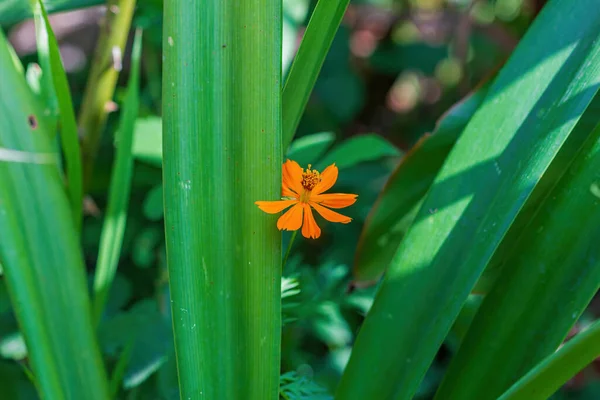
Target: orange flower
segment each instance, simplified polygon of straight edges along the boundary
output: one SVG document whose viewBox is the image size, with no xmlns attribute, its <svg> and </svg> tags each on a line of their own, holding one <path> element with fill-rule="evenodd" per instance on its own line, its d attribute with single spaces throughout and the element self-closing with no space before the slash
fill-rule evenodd
<svg viewBox="0 0 600 400">
<path fill-rule="evenodd" d="M 351 194 L 321 194 L 333 186 L 338 176 L 338 168 L 333 164 L 329 166 L 321 173 L 311 168 L 310 163 L 305 171 L 295 161 L 287 160 L 283 165 L 282 194 L 284 200 L 276 201 L 258 201 L 254 203 L 263 211 L 272 214 L 278 213 L 289 207 L 293 206 L 278 219 L 277 226 L 279 230 L 295 231 L 302 227 L 302 235 L 307 238 L 318 238 L 322 232 L 317 224 L 312 213 L 311 207 L 315 209 L 322 217 L 331 222 L 349 223 L 352 219 L 326 208 L 344 208 L 355 203 L 357 195 Z"/>
</svg>

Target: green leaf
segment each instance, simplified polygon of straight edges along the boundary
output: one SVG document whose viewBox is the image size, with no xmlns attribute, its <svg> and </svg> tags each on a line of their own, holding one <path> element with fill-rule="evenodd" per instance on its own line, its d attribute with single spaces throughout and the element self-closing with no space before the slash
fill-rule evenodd
<svg viewBox="0 0 600 400">
<path fill-rule="evenodd" d="M 160 184 L 151 189 L 144 200 L 143 207 L 144 216 L 148 219 L 152 221 L 156 221 L 160 220 L 163 216 L 163 188 L 162 184 Z"/>
<path fill-rule="evenodd" d="M 131 351 L 130 357 L 125 369 L 123 384 L 124 388 L 131 388 L 139 385 L 160 368 L 165 363 L 172 339 L 168 321 L 160 314 L 156 304 L 153 300 L 144 300 L 137 303 L 128 311 L 118 314 L 100 325 L 98 334 L 104 351 L 108 355 L 121 360 L 123 351 Z"/>
<path fill-rule="evenodd" d="M 517 382 L 498 399 L 500 400 L 544 400 L 548 398 L 571 378 L 600 356 L 600 321 L 597 321 L 570 340 L 560 349 L 547 357 Z"/>
<path fill-rule="evenodd" d="M 374 161 L 384 157 L 397 157 L 401 155 L 400 151 L 392 144 L 380 136 L 375 134 L 365 134 L 352 137 L 346 140 L 332 149 L 317 163 L 316 168 L 321 170 L 331 164 L 335 163 L 339 169 L 348 168 L 363 162 Z"/>
<path fill-rule="evenodd" d="M 282 43 L 282 71 L 284 76 L 285 76 L 296 54 L 297 50 L 298 31 L 304 28 L 304 24 L 309 11 L 309 0 L 282 0 L 283 10 Z"/>
<path fill-rule="evenodd" d="M 572 163 L 563 173 L 521 234 L 518 241 L 506 259 L 500 275 L 483 302 L 447 372 L 436 398 L 441 399 L 468 398 L 496 398 L 517 379 L 545 357 L 556 351 L 577 319 L 583 312 L 600 287 L 600 248 L 597 243 L 600 233 L 600 199 L 591 192 L 591 188 L 600 178 L 600 125 L 598 125 Z"/>
<path fill-rule="evenodd" d="M 324 61 L 350 0 L 319 0 L 314 10 L 291 68 L 283 90 L 283 137 L 282 141 L 284 150 L 291 143 Z"/>
<path fill-rule="evenodd" d="M 100 240 L 100 247 L 94 280 L 94 315 L 96 323 L 100 320 L 105 306 L 107 295 L 115 275 L 121 252 L 127 217 L 127 211 L 129 203 L 133 165 L 132 149 L 134 128 L 139 109 L 139 75 L 141 51 L 141 31 L 137 31 L 132 54 L 132 68 L 122 112 L 120 119 L 118 131 L 115 138 L 116 155 L 112 172 L 107 208 Z"/>
<path fill-rule="evenodd" d="M 359 287 L 375 283 L 383 274 L 393 257 L 401 241 L 412 222 L 423 198 L 433 182 L 447 156 L 475 112 L 483 102 L 488 89 L 484 87 L 451 108 L 439 122 L 433 134 L 422 139 L 407 153 L 391 176 L 372 209 L 366 222 L 356 252 L 356 259 L 353 272 L 355 285 Z"/>
<path fill-rule="evenodd" d="M 306 377 L 301 375 L 294 371 L 283 374 L 280 378 L 280 399 L 287 400 L 331 400 L 332 398 L 325 389 L 315 383 Z"/>
<path fill-rule="evenodd" d="M 137 0 L 106 0 L 106 11 L 100 25 L 100 31 L 82 99 L 78 119 L 79 127 L 82 141 L 81 148 L 83 159 L 83 179 L 86 190 L 90 189 L 97 152 L 105 125 L 108 113 L 107 105 L 112 101 L 119 74 L 122 68 L 122 60 L 126 45 Z"/>
<path fill-rule="evenodd" d="M 33 14 L 30 8 L 24 0 L 3 0 L 0 4 L 0 26 L 10 26 L 28 18 L 31 18 Z M 48 13 L 71 10 L 100 4 L 104 2 L 103 0 L 44 0 L 43 2 Z"/>
<path fill-rule="evenodd" d="M 27 345 L 28 361 L 36 380 L 40 396 L 49 399 L 71 398 L 76 399 L 104 400 L 109 397 L 106 377 L 92 323 L 83 260 L 79 244 L 79 236 L 73 223 L 73 217 L 58 166 L 58 155 L 49 138 L 48 129 L 41 118 L 37 127 L 30 126 L 29 117 L 39 115 L 41 108 L 20 71 L 14 65 L 6 38 L 0 31 L 0 131 L 0 238 L 0 262 L 3 266 L 4 278 L 15 313 Z"/>
<path fill-rule="evenodd" d="M 600 39 L 600 10 L 592 0 L 574 3 L 567 0 L 553 0 L 546 5 L 495 80 L 484 101 L 467 126 L 432 185 L 413 224 L 401 243 L 360 332 L 337 393 L 338 399 L 390 398 L 410 398 L 415 391 L 470 292 L 537 183 L 552 161 L 596 92 L 600 83 Z M 555 29 L 561 25 L 560 35 Z"/>
<path fill-rule="evenodd" d="M 161 167 L 162 161 L 162 118 L 155 116 L 148 116 L 150 117 L 140 118 L 136 121 L 135 127 L 133 149 L 133 153 L 136 159 L 147 162 L 153 165 Z"/>
<path fill-rule="evenodd" d="M 287 158 L 296 161 L 299 165 L 304 166 L 311 164 L 316 164 L 319 159 L 327 150 L 334 141 L 336 136 L 330 132 L 323 132 L 305 136 L 293 141 L 288 150 L 287 154 Z"/>
<path fill-rule="evenodd" d="M 36 28 L 36 38 L 38 49 L 38 54 L 42 64 L 46 69 L 45 73 L 51 76 L 59 112 L 60 134 L 62 149 L 66 162 L 66 172 L 68 183 L 67 188 L 69 195 L 74 222 L 77 230 L 81 231 L 83 198 L 82 167 L 77 126 L 67 78 L 62 62 L 59 47 L 49 22 L 43 3 L 39 0 L 30 0 L 34 16 Z"/>
<path fill-rule="evenodd" d="M 163 91 L 164 106 L 163 165 L 165 209 L 165 226 L 173 322 L 181 398 L 192 398 L 265 400 L 276 398 L 279 384 L 281 316 L 281 235 L 276 226 L 276 216 L 263 214 L 253 202 L 260 200 L 277 200 L 281 195 L 281 0 L 228 0 L 213 2 L 174 0 L 165 3 Z M 189 41 L 190 32 L 195 32 L 195 40 Z"/>
<path fill-rule="evenodd" d="M 4 398 L 12 400 L 29 400 L 37 398 L 35 388 L 23 371 L 23 368 L 16 363 L 10 363 L 0 359 L 0 385 L 2 388 Z"/>
</svg>

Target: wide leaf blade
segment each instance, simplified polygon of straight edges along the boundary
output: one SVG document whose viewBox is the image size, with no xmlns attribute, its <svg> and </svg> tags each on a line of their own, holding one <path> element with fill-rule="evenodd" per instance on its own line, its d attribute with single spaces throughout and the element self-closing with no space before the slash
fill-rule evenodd
<svg viewBox="0 0 600 400">
<path fill-rule="evenodd" d="M 165 3 L 163 98 L 164 102 L 163 164 L 165 223 L 172 312 L 181 397 L 188 398 L 264 400 L 277 398 L 280 366 L 281 302 L 281 234 L 276 227 L 276 216 L 263 214 L 253 202 L 260 200 L 279 200 L 281 192 L 281 0 L 227 0 L 204 2 L 192 0 L 172 0 Z"/>
<path fill-rule="evenodd" d="M 449 156 L 426 197 L 413 225 L 400 245 L 355 344 L 351 357 L 336 396 L 341 399 L 386 398 L 410 398 L 414 393 L 469 293 L 520 210 L 598 89 L 600 82 L 600 11 L 595 1 L 553 0 L 546 5 L 492 85 L 485 100 L 468 125 Z"/>
<path fill-rule="evenodd" d="M 600 247 L 597 242 L 600 237 L 600 198 L 593 193 L 593 188 L 600 179 L 600 125 L 598 125 L 571 165 L 563 174 L 541 205 L 506 259 L 500 275 L 480 307 L 458 351 L 451 363 L 435 399 L 475 398 L 480 399 L 495 399 L 522 375 L 545 357 L 556 351 L 577 319 L 581 315 L 600 286 Z"/>
<path fill-rule="evenodd" d="M 105 372 L 91 320 L 91 310 L 83 261 L 77 232 L 73 223 L 71 210 L 58 165 L 59 155 L 52 144 L 42 119 L 33 127 L 29 121 L 43 112 L 20 72 L 14 65 L 6 39 L 0 31 L 0 131 L 0 238 L 0 262 L 13 307 L 27 346 L 29 362 L 42 398 L 53 399 L 93 399 L 104 400 L 109 398 Z"/>
<path fill-rule="evenodd" d="M 435 178 L 447 156 L 465 127 L 485 98 L 487 88 L 482 88 L 453 107 L 441 120 L 432 135 L 428 135 L 422 139 L 406 154 L 390 177 L 366 221 L 356 252 L 354 270 L 354 285 L 360 287 L 373 284 L 380 278 L 391 261 L 415 214 L 416 210 Z"/>
</svg>

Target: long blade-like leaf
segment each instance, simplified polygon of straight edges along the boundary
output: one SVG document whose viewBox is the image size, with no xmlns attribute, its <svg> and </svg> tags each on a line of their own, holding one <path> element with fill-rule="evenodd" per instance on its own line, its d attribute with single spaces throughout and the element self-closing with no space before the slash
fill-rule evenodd
<svg viewBox="0 0 600 400">
<path fill-rule="evenodd" d="M 576 374 L 600 356 L 600 320 L 587 328 L 572 339 L 560 349 L 545 359 L 516 383 L 506 392 L 497 400 L 546 400 L 564 384 Z"/>
<path fill-rule="evenodd" d="M 452 361 L 436 397 L 440 399 L 470 398 L 495 399 L 517 379 L 545 357 L 557 349 L 578 317 L 584 310 L 600 286 L 600 247 L 597 242 L 600 237 L 600 198 L 592 193 L 592 188 L 600 178 L 600 124 L 594 131 L 573 163 L 554 187 L 520 237 L 518 243 L 506 260 L 501 274 L 481 305 L 459 350 Z"/>
<path fill-rule="evenodd" d="M 444 161 L 472 116 L 483 101 L 487 92 L 487 88 L 482 88 L 452 108 L 443 118 L 432 135 L 424 138 L 405 156 L 389 179 L 377 202 L 371 211 L 362 233 L 356 253 L 354 269 L 354 284 L 359 287 L 375 283 L 383 274 L 393 257 L 400 242 L 406 233 L 406 229 L 414 216 L 413 210 L 417 207 L 434 180 Z"/>
<path fill-rule="evenodd" d="M 594 0 L 577 2 L 555 0 L 549 2 L 533 24 L 493 84 L 484 102 L 470 122 L 449 156 L 424 201 L 414 223 L 402 242 L 358 337 L 337 394 L 339 399 L 392 398 L 406 399 L 413 395 L 466 298 L 533 189 L 557 153 L 597 90 L 600 83 L 600 10 Z M 559 23 L 561 27 L 560 34 L 555 29 Z"/>
<path fill-rule="evenodd" d="M 100 241 L 100 247 L 94 282 L 94 317 L 96 323 L 100 320 L 109 290 L 115 275 L 120 256 L 126 221 L 133 166 L 133 157 L 132 153 L 134 129 L 139 109 L 139 70 L 141 51 L 141 31 L 137 31 L 132 53 L 132 67 L 117 136 L 115 141 L 116 149 L 116 156 L 112 173 L 107 209 Z"/>
<path fill-rule="evenodd" d="M 181 397 L 188 398 L 265 400 L 277 398 L 279 375 L 281 260 L 281 236 L 275 225 L 276 217 L 263 214 L 253 203 L 258 200 L 278 200 L 281 193 L 281 0 L 227 0 L 204 2 L 192 0 L 171 0 L 165 2 L 163 99 L 164 107 L 163 161 L 165 221 L 173 321 Z M 188 40 L 191 32 L 195 39 Z"/>
<path fill-rule="evenodd" d="M 42 112 L 35 97 L 30 91 L 24 78 L 14 66 L 6 39 L 0 30 L 0 131 L 0 260 L 13 307 L 27 346 L 29 360 L 42 399 L 92 399 L 105 400 L 109 397 L 105 373 L 91 321 L 91 310 L 78 235 L 73 223 L 71 211 L 58 166 L 59 156 L 50 142 L 47 127 L 39 117 Z M 38 122 L 31 126 L 31 120 Z"/>
<path fill-rule="evenodd" d="M 62 62 L 57 42 L 49 22 L 43 3 L 39 0 L 30 0 L 35 19 L 38 51 L 44 65 L 49 66 L 50 70 L 43 72 L 51 74 L 60 114 L 60 135 L 63 154 L 66 161 L 66 172 L 68 183 L 68 191 L 73 215 L 73 219 L 78 230 L 81 230 L 83 200 L 82 169 L 78 135 L 77 128 L 68 81 Z"/>
<path fill-rule="evenodd" d="M 118 77 L 122 67 L 122 60 L 137 0 L 108 0 L 107 5 L 107 15 L 103 22 L 83 97 L 78 122 L 82 138 L 83 173 L 84 187 L 88 188 L 92 179 L 94 163 L 107 117 L 108 112 L 107 104 L 112 100 Z"/>
<path fill-rule="evenodd" d="M 283 148 L 286 149 L 290 145 L 322 66 L 349 2 L 349 0 L 319 0 L 309 22 L 297 54 L 293 62 L 283 90 Z"/>
</svg>

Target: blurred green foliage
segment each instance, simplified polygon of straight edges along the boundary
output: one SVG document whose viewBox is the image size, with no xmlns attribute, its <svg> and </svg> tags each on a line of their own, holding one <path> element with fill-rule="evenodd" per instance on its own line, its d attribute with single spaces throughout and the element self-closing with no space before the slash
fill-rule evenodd
<svg viewBox="0 0 600 400">
<path fill-rule="evenodd" d="M 359 194 L 358 202 L 344 212 L 354 219 L 350 225 L 332 224 L 318 218 L 324 234 L 317 242 L 297 238 L 284 271 L 281 398 L 288 399 L 330 399 L 348 359 L 357 332 L 372 303 L 377 286 L 357 290 L 350 285 L 355 253 L 363 225 L 390 175 L 402 157 L 425 133 L 432 132 L 442 114 L 500 67 L 545 2 L 537 0 L 353 0 L 327 57 L 287 157 L 305 165 L 310 163 L 321 169 L 335 161 L 341 172 L 333 191 Z M 126 348 L 132 345 L 118 398 L 157 399 L 179 399 L 173 347 L 164 236 L 161 168 L 162 152 L 161 88 L 162 0 L 139 1 L 133 25 L 145 28 L 140 111 L 134 134 L 133 152 L 136 162 L 132 179 L 132 191 L 118 273 L 107 300 L 106 309 L 99 328 L 99 337 L 106 362 L 113 370 Z M 0 280 L 0 384 L 11 399 L 34 399 L 36 394 L 23 369 L 26 351 L 8 301 L 4 285 Z M 113 113 L 109 119 L 91 188 L 81 240 L 91 282 L 107 199 L 109 177 L 114 155 L 112 140 L 119 113 Z M 284 33 L 283 70 L 287 72 L 302 32 L 315 0 L 284 0 Z M 421 399 L 430 399 L 440 381 L 458 336 L 465 326 L 456 326 L 426 377 L 417 396 Z M 558 400 L 600 399 L 600 385 L 595 371 L 590 368 L 554 397 Z M 82 70 L 69 73 L 76 109 L 80 102 L 89 64 Z M 19 14 L 8 14 L 8 1 L 0 7 L 0 21 L 7 33 L 17 35 Z M 39 84 L 31 63 L 38 61 L 33 53 L 21 52 L 21 59 L 27 67 L 31 86 Z M 123 70 L 115 102 L 122 102 L 128 71 Z M 57 38 L 78 46 L 89 61 L 90 49 L 68 37 Z M 93 19 L 81 36 L 94 36 Z M 291 235 L 283 232 L 284 250 Z M 597 305 L 585 317 L 598 314 Z"/>
</svg>

